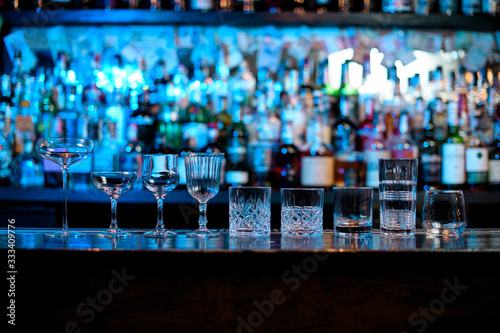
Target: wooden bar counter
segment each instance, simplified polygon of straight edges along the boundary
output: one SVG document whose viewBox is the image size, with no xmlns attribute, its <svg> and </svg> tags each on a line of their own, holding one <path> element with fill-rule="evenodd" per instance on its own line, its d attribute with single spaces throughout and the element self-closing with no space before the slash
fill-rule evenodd
<svg viewBox="0 0 500 333">
<path fill-rule="evenodd" d="M 86 237 L 65 239 L 49 238 L 43 234 L 54 229 L 17 228 L 9 232 L 3 228 L 0 237 L 0 247 L 14 256 L 7 269 L 8 287 L 16 293 L 8 298 L 15 303 L 15 326 L 8 325 L 12 332 L 31 330 L 39 332 L 339 332 L 481 332 L 496 326 L 500 312 L 500 229 L 467 229 L 461 238 L 431 238 L 418 229 L 416 236 L 407 238 L 392 238 L 383 236 L 376 229 L 369 238 L 337 238 L 331 230 L 325 230 L 321 238 L 286 238 L 274 230 L 268 238 L 231 238 L 226 230 L 215 230 L 221 235 L 204 241 L 185 237 L 188 230 L 178 230 L 175 238 L 158 240 L 142 237 L 144 230 L 130 229 L 132 237 L 120 239 L 99 238 L 95 234 L 103 229 L 72 229 L 86 233 Z"/>
</svg>

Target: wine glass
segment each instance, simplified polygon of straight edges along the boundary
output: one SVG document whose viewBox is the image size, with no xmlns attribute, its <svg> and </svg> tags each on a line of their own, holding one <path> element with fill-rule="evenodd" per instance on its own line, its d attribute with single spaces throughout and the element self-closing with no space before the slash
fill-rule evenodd
<svg viewBox="0 0 500 333">
<path fill-rule="evenodd" d="M 191 196 L 199 201 L 199 228 L 194 232 L 186 234 L 187 237 L 195 237 L 200 238 L 214 236 L 218 235 L 211 232 L 206 228 L 207 220 L 206 216 L 207 202 L 217 194 L 220 186 L 221 170 L 224 157 L 224 153 L 188 153 L 184 155 L 186 171 L 186 181 L 187 189 Z"/>
<path fill-rule="evenodd" d="M 108 195 L 111 200 L 111 223 L 109 228 L 106 232 L 97 234 L 97 236 L 104 237 L 124 237 L 132 235 L 119 229 L 117 223 L 117 203 L 120 195 L 127 192 L 132 189 L 137 180 L 137 172 L 122 172 L 102 171 L 96 172 L 96 171 L 91 174 L 94 185 L 102 192 Z"/>
<path fill-rule="evenodd" d="M 150 191 L 155 195 L 157 202 L 157 207 L 158 211 L 156 228 L 143 234 L 146 237 L 171 237 L 176 236 L 176 233 L 165 229 L 163 221 L 163 200 L 165 196 L 177 186 L 179 181 L 178 162 L 178 155 L 168 154 L 148 154 L 143 156 L 142 182 L 145 188 Z"/>
<path fill-rule="evenodd" d="M 61 232 L 51 233 L 47 233 L 46 236 L 53 237 L 76 237 L 83 236 L 86 234 L 75 232 L 70 232 L 68 228 L 67 213 L 67 178 L 69 166 L 75 163 L 90 157 L 94 150 L 94 145 L 92 141 L 85 139 L 53 138 L 40 138 L 36 144 L 36 151 L 40 156 L 61 166 L 63 189 L 63 201 L 64 205 L 63 212 L 63 224 Z"/>
</svg>

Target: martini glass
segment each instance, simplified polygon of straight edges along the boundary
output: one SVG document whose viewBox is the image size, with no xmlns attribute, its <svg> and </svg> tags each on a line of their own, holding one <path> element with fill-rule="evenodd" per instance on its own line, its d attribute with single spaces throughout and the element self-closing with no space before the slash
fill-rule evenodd
<svg viewBox="0 0 500 333">
<path fill-rule="evenodd" d="M 109 229 L 103 233 L 96 234 L 100 237 L 124 237 L 131 236 L 131 233 L 125 232 L 118 227 L 117 220 L 117 203 L 120 195 L 127 192 L 132 189 L 137 180 L 137 172 L 121 172 L 104 171 L 100 172 L 92 172 L 92 180 L 97 189 L 109 196 L 111 200 L 111 223 Z"/>
<path fill-rule="evenodd" d="M 93 153 L 94 145 L 91 140 L 83 139 L 53 138 L 40 138 L 36 144 L 36 151 L 40 156 L 61 166 L 63 186 L 63 200 L 64 204 L 63 215 L 63 224 L 61 232 L 51 233 L 47 233 L 46 236 L 53 237 L 76 237 L 83 236 L 86 234 L 74 232 L 70 232 L 68 228 L 67 213 L 67 178 L 69 166 L 75 163 L 83 160 L 89 157 Z"/>
<path fill-rule="evenodd" d="M 163 221 L 163 201 L 165 196 L 177 186 L 179 181 L 178 162 L 178 155 L 170 154 L 148 154 L 143 156 L 142 182 L 145 188 L 154 194 L 156 198 L 158 211 L 156 228 L 143 234 L 146 237 L 157 237 L 159 238 L 176 236 L 176 233 L 165 229 Z"/>
<path fill-rule="evenodd" d="M 207 222 L 206 211 L 208 201 L 212 198 L 219 192 L 221 175 L 221 170 L 224 157 L 224 153 L 188 153 L 184 155 L 186 171 L 186 183 L 189 194 L 199 202 L 199 228 L 194 232 L 186 234 L 187 237 L 205 238 L 206 237 L 219 236 L 208 230 L 206 226 Z"/>
</svg>

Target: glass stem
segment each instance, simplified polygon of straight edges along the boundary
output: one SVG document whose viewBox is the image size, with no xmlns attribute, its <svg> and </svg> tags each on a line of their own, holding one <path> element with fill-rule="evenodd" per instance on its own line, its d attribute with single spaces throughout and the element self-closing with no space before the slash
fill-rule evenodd
<svg viewBox="0 0 500 333">
<path fill-rule="evenodd" d="M 111 222 L 110 229 L 114 230 L 118 229 L 117 222 L 117 203 L 118 199 L 116 198 L 111 198 Z"/>
<path fill-rule="evenodd" d="M 158 212 L 157 223 L 156 229 L 164 229 L 163 214 L 163 199 L 162 197 L 158 197 L 157 200 L 157 208 Z"/>
<path fill-rule="evenodd" d="M 62 231 L 64 234 L 69 232 L 68 226 L 67 215 L 67 184 L 68 170 L 68 166 L 63 166 L 62 169 L 62 173 L 63 193 L 63 222 Z"/>
<path fill-rule="evenodd" d="M 207 219 L 206 215 L 207 207 L 207 202 L 200 202 L 199 205 L 199 223 L 200 229 L 206 230 Z"/>
</svg>

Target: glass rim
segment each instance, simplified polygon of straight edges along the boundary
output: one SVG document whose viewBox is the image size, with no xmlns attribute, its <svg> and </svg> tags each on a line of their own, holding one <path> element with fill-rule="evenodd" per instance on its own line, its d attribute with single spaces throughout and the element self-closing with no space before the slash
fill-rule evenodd
<svg viewBox="0 0 500 333">
<path fill-rule="evenodd" d="M 221 157 L 225 155 L 225 153 L 205 153 L 191 152 L 187 152 L 181 155 L 184 157 L 185 156 L 213 156 L 217 157 L 221 156 Z"/>
<path fill-rule="evenodd" d="M 91 175 L 105 174 L 122 175 L 134 175 L 132 174 L 138 175 L 138 172 L 134 171 L 93 171 L 92 170 Z"/>
<path fill-rule="evenodd" d="M 463 195 L 463 190 L 453 190 L 445 189 L 439 190 L 441 189 L 437 189 L 435 190 L 426 190 L 425 192 L 426 196 L 428 193 L 445 194 L 459 194 Z"/>
<path fill-rule="evenodd" d="M 334 190 L 372 190 L 372 192 L 374 188 L 366 186 L 356 187 L 335 187 L 335 186 L 331 188 Z"/>
<path fill-rule="evenodd" d="M 54 138 L 48 137 L 50 138 L 40 138 L 37 140 L 37 144 L 39 142 L 48 142 L 52 141 L 61 142 L 89 142 L 93 144 L 93 142 L 91 139 L 77 138 Z"/>
<path fill-rule="evenodd" d="M 164 154 L 158 153 L 156 154 L 142 154 L 143 157 L 154 156 L 174 156 L 178 157 L 180 155 L 176 154 Z"/>
<path fill-rule="evenodd" d="M 230 191 L 232 189 L 271 189 L 271 187 L 263 186 L 231 186 L 229 187 Z"/>
<path fill-rule="evenodd" d="M 281 192 L 286 191 L 317 191 L 324 192 L 324 188 L 281 188 Z"/>
</svg>

